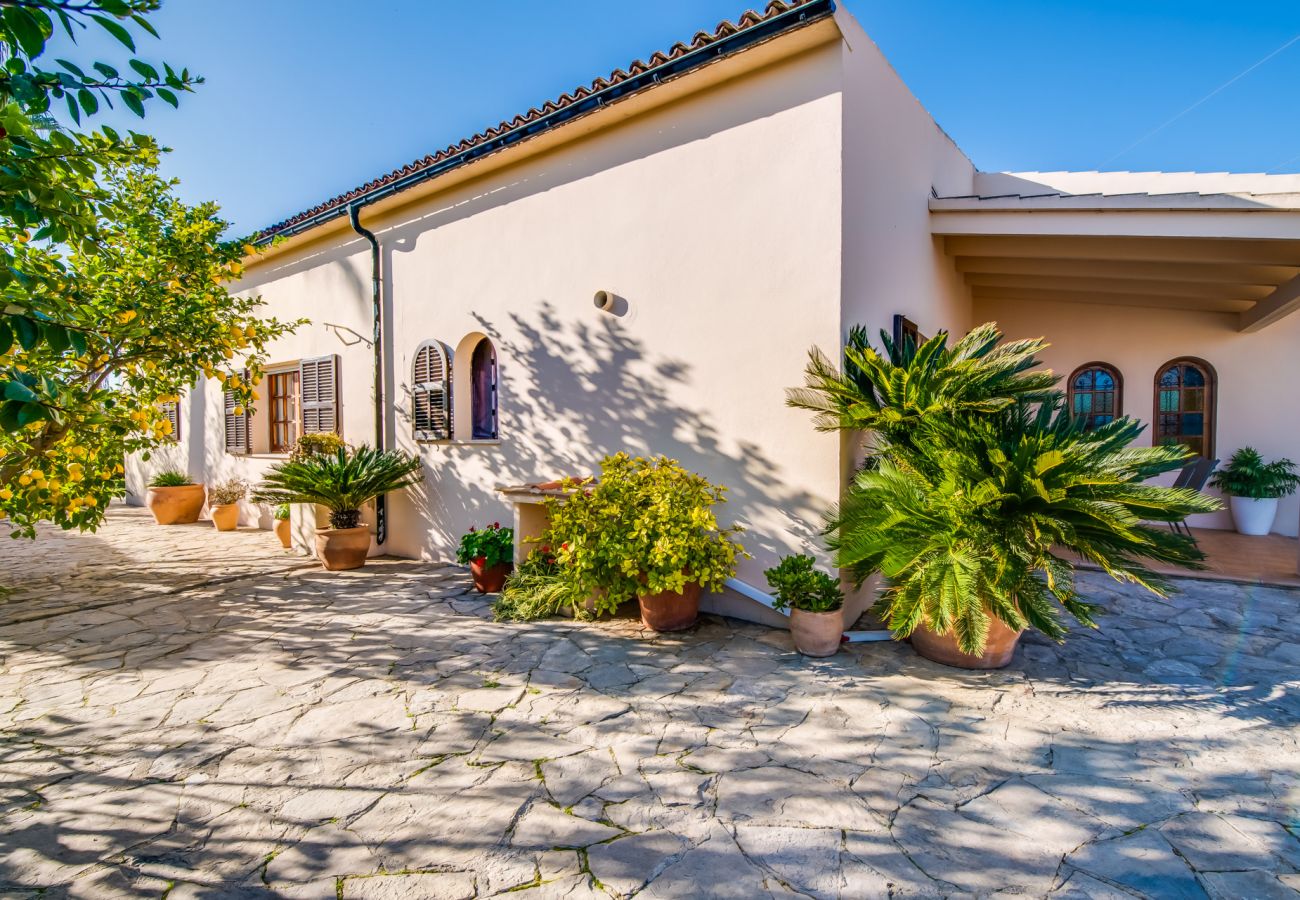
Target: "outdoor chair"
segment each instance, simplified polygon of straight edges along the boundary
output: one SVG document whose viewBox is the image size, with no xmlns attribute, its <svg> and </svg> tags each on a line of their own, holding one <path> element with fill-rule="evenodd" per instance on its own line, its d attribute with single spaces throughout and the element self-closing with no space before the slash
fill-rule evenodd
<svg viewBox="0 0 1300 900">
<path fill-rule="evenodd" d="M 1198 456 L 1183 467 L 1173 484 L 1174 488 L 1184 488 L 1202 492 L 1219 462 L 1218 458 L 1213 460 Z M 1196 541 L 1185 521 L 1169 523 L 1169 527 L 1176 533 L 1182 534 Z"/>
</svg>

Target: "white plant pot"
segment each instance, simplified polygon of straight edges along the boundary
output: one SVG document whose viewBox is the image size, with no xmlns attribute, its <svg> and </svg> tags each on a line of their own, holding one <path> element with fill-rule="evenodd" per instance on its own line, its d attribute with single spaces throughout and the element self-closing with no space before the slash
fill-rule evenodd
<svg viewBox="0 0 1300 900">
<path fill-rule="evenodd" d="M 1242 534 L 1259 536 L 1270 534 L 1279 503 L 1276 498 L 1261 499 L 1232 496 L 1230 500 L 1230 508 L 1237 531 Z"/>
</svg>

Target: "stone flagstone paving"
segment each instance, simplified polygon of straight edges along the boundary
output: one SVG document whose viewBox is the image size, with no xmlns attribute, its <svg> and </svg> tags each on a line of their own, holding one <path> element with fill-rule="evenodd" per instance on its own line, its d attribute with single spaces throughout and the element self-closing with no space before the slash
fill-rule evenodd
<svg viewBox="0 0 1300 900">
<path fill-rule="evenodd" d="M 334 576 L 281 551 L 267 531 L 216 536 L 207 525 L 158 529 L 137 510 L 116 510 L 103 533 L 0 545 L 0 579 L 17 588 L 0 609 L 0 896 L 466 898 L 514 892 L 521 897 L 831 897 L 1024 895 L 1061 897 L 1292 897 L 1300 887 L 1300 844 L 1294 832 L 1300 795 L 1300 631 L 1297 592 L 1192 581 L 1168 604 L 1088 573 L 1081 584 L 1111 609 L 1100 632 L 1077 633 L 1063 648 L 1029 636 L 1008 672 L 966 675 L 921 661 L 903 644 L 860 644 L 825 662 L 797 657 L 784 633 L 712 617 L 684 636 L 648 636 L 636 622 L 497 624 L 458 568 L 390 559 Z"/>
</svg>

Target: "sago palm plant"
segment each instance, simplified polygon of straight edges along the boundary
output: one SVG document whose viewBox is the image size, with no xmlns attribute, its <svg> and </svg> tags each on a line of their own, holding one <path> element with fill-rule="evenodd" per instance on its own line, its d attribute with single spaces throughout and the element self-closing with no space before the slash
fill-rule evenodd
<svg viewBox="0 0 1300 900">
<path fill-rule="evenodd" d="M 949 348 L 946 331 L 916 347 L 909 341 L 897 345 L 882 331 L 883 353 L 872 347 L 862 326 L 851 329 L 843 350 L 843 366 L 838 366 L 818 348 L 812 348 L 805 375 L 805 387 L 787 390 L 787 405 L 812 411 L 817 430 L 870 432 L 896 445 L 909 445 L 914 427 L 922 421 L 936 416 L 954 417 L 997 411 L 1019 400 L 1041 400 L 1050 397 L 1057 378 L 1050 372 L 1031 371 L 1037 364 L 1036 355 L 1045 346 L 1040 339 L 1001 343 L 1002 336 L 994 323 L 979 326 Z"/>
<path fill-rule="evenodd" d="M 365 445 L 355 448 L 341 447 L 334 452 L 308 455 L 282 462 L 273 467 L 252 495 L 253 501 L 273 504 L 288 503 L 312 503 L 326 506 L 330 511 L 331 528 L 344 529 L 357 527 L 360 520 L 360 506 L 382 494 L 392 493 L 418 483 L 423 479 L 422 460 L 400 451 L 379 451 Z"/>
<path fill-rule="evenodd" d="M 1163 524 L 1217 508 L 1216 502 L 1196 492 L 1149 485 L 1147 479 L 1182 466 L 1189 454 L 1180 446 L 1135 447 L 1143 427 L 1127 417 L 1088 432 L 1069 415 L 1052 372 L 1033 370 L 1042 341 L 1003 342 L 995 324 L 978 327 L 950 349 L 943 334 L 915 349 L 888 346 L 882 355 L 851 334 L 842 372 L 814 351 L 805 391 L 791 393 L 790 404 L 817 411 L 819 428 L 868 431 L 876 437 L 871 465 L 860 471 L 829 518 L 826 533 L 837 562 L 860 584 L 879 571 L 887 583 L 876 609 L 900 639 L 920 627 L 955 636 L 963 654 L 982 655 L 993 616 L 1016 631 L 1033 626 L 1058 642 L 1066 633 L 1059 610 L 1092 627 L 1094 607 L 1075 593 L 1072 566 L 1078 558 L 1094 563 L 1114 577 L 1165 595 L 1169 585 L 1149 568 L 1150 561 L 1196 567 L 1203 556 L 1190 539 L 1170 532 Z"/>
<path fill-rule="evenodd" d="M 1094 627 L 1094 606 L 1075 594 L 1072 564 L 1077 557 L 1096 564 L 1116 579 L 1141 585 L 1163 597 L 1169 585 L 1148 567 L 1149 560 L 1195 568 L 1203 557 L 1193 542 L 1161 525 L 1216 508 L 1216 502 L 1198 492 L 1147 485 L 1146 479 L 1181 466 L 1188 455 L 1181 446 L 1130 447 L 1143 428 L 1131 419 L 1121 419 L 1087 433 L 1049 401 L 1033 414 L 1023 402 L 1004 411 L 959 422 L 927 422 L 917 428 L 915 448 L 887 448 L 877 469 L 859 473 L 830 524 L 829 541 L 840 565 L 850 570 L 858 582 L 878 570 L 888 581 L 877 610 L 900 638 L 923 625 L 939 633 L 955 633 L 961 651 L 978 657 L 984 651 L 991 615 L 1018 631 L 1030 625 L 1058 642 L 1066 635 L 1057 604 L 1083 624 Z"/>
</svg>

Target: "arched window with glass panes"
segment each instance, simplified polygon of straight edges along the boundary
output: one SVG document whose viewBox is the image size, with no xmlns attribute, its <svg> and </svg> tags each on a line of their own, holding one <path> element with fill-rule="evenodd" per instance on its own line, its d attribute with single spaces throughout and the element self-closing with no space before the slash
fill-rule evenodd
<svg viewBox="0 0 1300 900">
<path fill-rule="evenodd" d="M 1172 360 L 1158 369 L 1155 381 L 1155 400 L 1153 416 L 1156 443 L 1181 443 L 1201 457 L 1213 458 L 1215 439 L 1215 413 L 1217 378 L 1214 369 L 1204 360 L 1189 357 Z"/>
<path fill-rule="evenodd" d="M 430 341 L 423 344 L 417 349 L 413 362 L 411 395 L 412 399 L 412 423 L 415 439 L 428 441 L 450 440 L 452 436 L 452 394 L 451 389 L 452 373 L 450 352 L 440 342 Z"/>
<path fill-rule="evenodd" d="M 1067 398 L 1072 415 L 1083 422 L 1085 430 L 1091 430 L 1113 421 L 1122 414 L 1122 377 L 1116 368 L 1105 363 L 1091 362 L 1076 369 L 1067 383 Z"/>
</svg>

